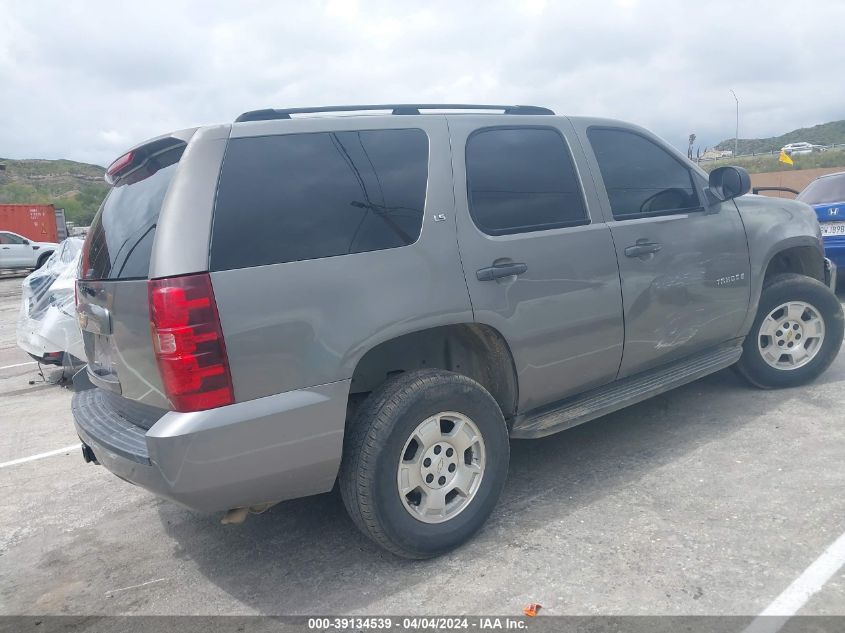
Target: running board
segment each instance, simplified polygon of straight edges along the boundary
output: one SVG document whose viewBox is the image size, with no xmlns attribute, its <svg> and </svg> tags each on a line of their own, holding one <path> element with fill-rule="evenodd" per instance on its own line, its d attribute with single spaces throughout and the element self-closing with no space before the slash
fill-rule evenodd
<svg viewBox="0 0 845 633">
<path fill-rule="evenodd" d="M 677 362 L 611 383 L 558 403 L 517 416 L 512 427 L 511 437 L 522 439 L 540 438 L 575 426 L 621 409 L 730 366 L 740 358 L 742 350 L 741 341 L 736 345 L 724 346 L 698 354 Z"/>
</svg>

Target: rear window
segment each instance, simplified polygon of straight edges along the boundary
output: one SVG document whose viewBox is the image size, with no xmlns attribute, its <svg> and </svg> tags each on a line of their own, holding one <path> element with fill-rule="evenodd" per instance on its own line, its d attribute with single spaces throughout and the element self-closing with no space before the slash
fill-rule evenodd
<svg viewBox="0 0 845 633">
<path fill-rule="evenodd" d="M 420 235 L 428 172 L 428 138 L 419 128 L 311 133 L 231 139 L 229 143 L 221 172 L 213 226 L 210 266 L 213 271 L 289 262 L 401 247 L 414 243 Z"/>
<path fill-rule="evenodd" d="M 811 205 L 822 204 L 845 202 L 845 174 L 833 176 L 823 177 L 812 182 L 798 195 L 796 199 Z"/>
<path fill-rule="evenodd" d="M 85 279 L 129 279 L 146 278 L 148 274 L 154 235 L 163 200 L 177 168 L 182 148 L 171 153 L 154 166 L 147 165 L 134 182 L 115 187 L 110 190 L 92 224 L 83 251 L 81 277 Z"/>
</svg>

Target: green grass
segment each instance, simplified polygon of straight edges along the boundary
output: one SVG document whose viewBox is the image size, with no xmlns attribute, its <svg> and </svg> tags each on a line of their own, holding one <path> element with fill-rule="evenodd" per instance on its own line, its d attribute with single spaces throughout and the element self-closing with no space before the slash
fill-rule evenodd
<svg viewBox="0 0 845 633">
<path fill-rule="evenodd" d="M 713 161 L 701 162 L 700 167 L 708 172 L 718 167 L 729 165 L 743 166 L 749 173 L 761 173 L 779 171 L 792 171 L 802 169 L 808 169 L 830 167 L 845 167 L 845 148 L 841 149 L 837 148 L 823 152 L 793 156 L 794 165 L 790 165 L 780 162 L 777 155 L 765 155 L 749 157 L 725 158 Z"/>
</svg>

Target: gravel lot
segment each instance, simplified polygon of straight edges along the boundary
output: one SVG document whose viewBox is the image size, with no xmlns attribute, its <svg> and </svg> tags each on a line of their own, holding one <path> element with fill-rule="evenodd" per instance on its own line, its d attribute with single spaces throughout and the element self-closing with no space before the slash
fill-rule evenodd
<svg viewBox="0 0 845 633">
<path fill-rule="evenodd" d="M 355 530 L 334 493 L 281 504 L 239 526 L 221 526 L 218 515 L 198 515 L 156 498 L 83 461 L 78 447 L 24 463 L 7 463 L 77 444 L 70 413 L 71 391 L 42 381 L 32 360 L 14 345 L 21 277 L 0 279 L 0 548 L 0 614 L 518 614 L 529 601 L 543 604 L 543 614 L 758 614 L 781 595 L 845 530 L 845 354 L 814 385 L 801 389 L 765 392 L 749 388 L 728 370 L 613 415 L 543 440 L 514 442 L 509 482 L 494 517 L 471 543 L 433 562 L 407 562 L 383 553 Z M 801 614 L 845 614 L 845 569 L 841 568 L 800 609 Z M 59 371 L 46 371 L 47 379 L 57 379 Z"/>
</svg>

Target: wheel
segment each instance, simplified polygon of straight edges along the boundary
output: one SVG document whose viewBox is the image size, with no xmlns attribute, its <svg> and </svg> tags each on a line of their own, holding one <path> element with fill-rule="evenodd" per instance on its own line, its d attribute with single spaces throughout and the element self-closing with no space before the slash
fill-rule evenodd
<svg viewBox="0 0 845 633">
<path fill-rule="evenodd" d="M 838 299 L 825 285 L 814 279 L 796 274 L 783 274 L 774 278 L 762 291 L 756 319 L 743 345 L 743 353 L 736 367 L 740 374 L 755 386 L 762 388 L 775 388 L 801 385 L 816 378 L 831 364 L 839 351 L 843 338 L 843 311 Z"/>
<path fill-rule="evenodd" d="M 43 267 L 43 266 L 49 258 L 52 253 L 46 253 L 40 257 L 37 261 L 36 267 L 35 270 L 37 270 Z"/>
<path fill-rule="evenodd" d="M 398 556 L 419 559 L 432 557 L 453 549 L 467 540 L 483 525 L 498 500 L 506 478 L 509 458 L 509 438 L 502 412 L 494 399 L 480 384 L 465 376 L 442 370 L 423 370 L 404 373 L 387 381 L 369 396 L 356 413 L 347 431 L 339 479 L 341 494 L 346 508 L 357 527 L 377 543 Z"/>
</svg>

